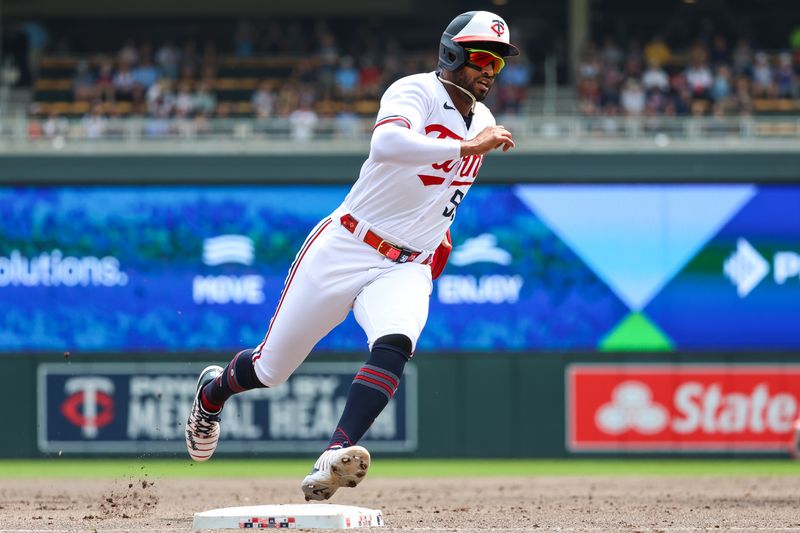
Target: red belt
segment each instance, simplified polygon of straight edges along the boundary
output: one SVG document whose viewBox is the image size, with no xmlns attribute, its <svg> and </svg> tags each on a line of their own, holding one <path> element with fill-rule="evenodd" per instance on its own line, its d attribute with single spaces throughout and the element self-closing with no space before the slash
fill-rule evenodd
<svg viewBox="0 0 800 533">
<path fill-rule="evenodd" d="M 382 255 L 395 262 L 400 263 L 412 262 L 423 253 L 409 250 L 396 245 L 385 240 L 369 229 L 365 234 L 362 240 L 367 244 L 376 250 Z M 352 233 L 354 233 L 359 222 L 349 214 L 345 214 L 340 218 L 343 227 Z M 422 264 L 429 264 L 431 260 L 430 256 Z"/>
</svg>

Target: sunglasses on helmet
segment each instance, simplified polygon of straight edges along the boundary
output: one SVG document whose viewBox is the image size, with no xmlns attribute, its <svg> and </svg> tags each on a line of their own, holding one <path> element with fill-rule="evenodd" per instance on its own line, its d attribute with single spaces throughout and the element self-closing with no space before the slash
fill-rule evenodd
<svg viewBox="0 0 800 533">
<path fill-rule="evenodd" d="M 469 48 L 466 48 L 466 65 L 481 70 L 491 64 L 495 75 L 499 73 L 505 66 L 505 60 L 500 56 L 493 52 L 485 50 Z"/>
</svg>

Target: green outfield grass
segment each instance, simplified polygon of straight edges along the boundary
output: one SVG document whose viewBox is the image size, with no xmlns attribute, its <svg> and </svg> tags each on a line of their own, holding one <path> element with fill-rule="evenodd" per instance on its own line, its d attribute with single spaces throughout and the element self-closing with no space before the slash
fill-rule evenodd
<svg viewBox="0 0 800 533">
<path fill-rule="evenodd" d="M 379 459 L 372 462 L 371 477 L 435 477 L 512 476 L 611 476 L 651 475 L 660 476 L 678 475 L 745 476 L 800 475 L 800 461 L 782 460 L 748 460 L 626 459 L 506 460 L 447 460 Z M 166 459 L 80 459 L 51 458 L 32 460 L 0 460 L 0 479 L 41 478 L 100 478 L 137 477 L 170 478 L 211 477 L 244 478 L 294 478 L 306 474 L 312 463 L 310 459 L 277 460 L 216 458 L 208 463 L 198 464 L 188 460 Z"/>
</svg>

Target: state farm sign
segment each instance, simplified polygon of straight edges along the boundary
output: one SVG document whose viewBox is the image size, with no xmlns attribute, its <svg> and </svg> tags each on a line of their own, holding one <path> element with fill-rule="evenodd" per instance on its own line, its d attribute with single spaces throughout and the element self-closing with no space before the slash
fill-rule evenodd
<svg viewBox="0 0 800 533">
<path fill-rule="evenodd" d="M 567 370 L 567 441 L 569 449 L 575 451 L 730 451 L 788 451 L 792 438 L 794 422 L 800 415 L 800 365 L 638 365 L 570 365 Z"/>
</svg>

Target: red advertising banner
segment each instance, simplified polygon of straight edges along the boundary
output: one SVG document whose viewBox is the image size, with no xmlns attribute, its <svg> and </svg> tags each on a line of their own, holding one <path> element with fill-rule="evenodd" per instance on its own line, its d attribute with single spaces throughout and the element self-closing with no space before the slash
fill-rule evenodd
<svg viewBox="0 0 800 533">
<path fill-rule="evenodd" d="M 800 365 L 695 364 L 577 364 L 567 367 L 567 447 L 573 451 L 790 451 L 795 420 L 800 416 Z"/>
</svg>

